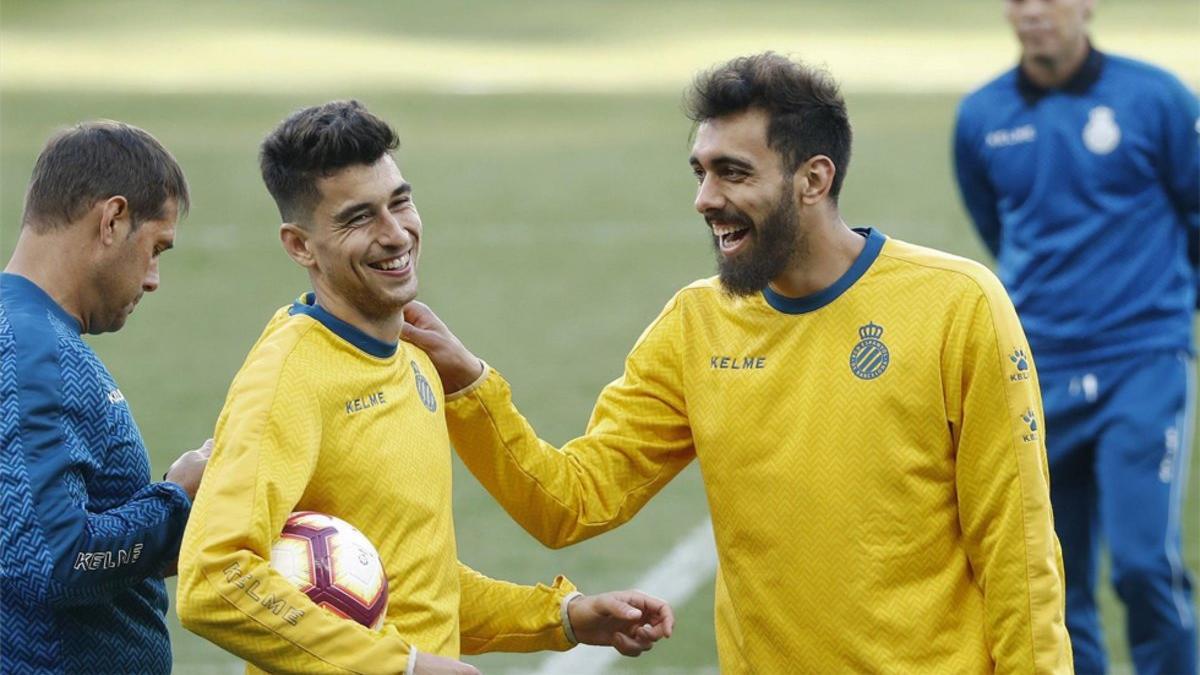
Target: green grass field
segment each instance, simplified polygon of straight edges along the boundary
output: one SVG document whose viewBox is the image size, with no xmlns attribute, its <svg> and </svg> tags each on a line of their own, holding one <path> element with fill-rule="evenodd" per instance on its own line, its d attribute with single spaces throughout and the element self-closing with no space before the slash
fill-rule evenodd
<svg viewBox="0 0 1200 675">
<path fill-rule="evenodd" d="M 16 238 L 23 192 L 35 154 L 53 129 L 80 119 L 110 116 L 153 131 L 179 157 L 193 188 L 193 207 L 162 267 L 162 284 L 123 331 L 91 340 L 121 384 L 151 449 L 154 474 L 209 436 L 228 384 L 270 313 L 306 289 L 306 276 L 279 250 L 276 212 L 256 172 L 256 144 L 289 110 L 337 97 L 357 97 L 396 125 L 404 141 L 398 157 L 426 224 L 420 293 L 477 352 L 509 377 L 522 408 L 548 440 L 563 441 L 582 431 L 598 389 L 619 374 L 625 351 L 676 289 L 714 269 L 704 224 L 691 208 L 694 186 L 687 163 L 689 127 L 680 113 L 679 96 L 691 72 L 733 53 L 768 48 L 807 54 L 824 45 L 835 76 L 845 72 L 856 146 L 841 204 L 848 223 L 878 227 L 889 235 L 980 259 L 983 253 L 958 202 L 949 167 L 949 129 L 962 87 L 1007 67 L 1014 53 L 995 3 L 906 3 L 762 3 L 734 11 L 719 3 L 471 3 L 459 0 L 432 11 L 394 3 L 113 3 L 107 7 L 125 23 L 118 40 L 100 39 L 90 26 L 108 15 L 91 3 L 5 2 L 0 8 L 0 255 L 6 260 Z M 564 551 L 547 551 L 518 528 L 459 465 L 454 501 L 461 559 L 488 574 L 529 584 L 563 571 L 587 590 L 627 587 L 657 561 L 708 512 L 697 470 L 688 469 L 627 527 Z M 1200 35 L 1200 16 L 1189 2 L 1101 3 L 1099 33 L 1135 55 L 1140 44 L 1195 85 L 1200 67 L 1185 45 Z M 620 661 L 621 672 L 715 672 L 711 582 L 680 607 L 677 636 L 637 661 Z M 172 623 L 178 673 L 234 672 L 239 662 Z M 1185 553 L 1193 571 L 1200 563 L 1200 524 L 1196 516 L 1199 461 L 1192 464 Z M 488 672 L 530 672 L 542 656 L 492 655 L 470 660 Z M 1115 664 L 1127 666 L 1119 607 L 1106 589 L 1103 604 Z M 298 51 L 263 64 L 263 44 Z M 870 56 L 878 36 L 889 51 L 884 59 Z M 907 69 L 899 58 L 946 67 Z M 983 51 L 948 58 L 977 40 Z"/>
</svg>

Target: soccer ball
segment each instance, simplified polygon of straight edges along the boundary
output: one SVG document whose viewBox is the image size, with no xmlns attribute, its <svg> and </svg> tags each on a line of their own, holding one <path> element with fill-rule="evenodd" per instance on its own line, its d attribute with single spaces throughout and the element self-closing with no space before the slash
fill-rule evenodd
<svg viewBox="0 0 1200 675">
<path fill-rule="evenodd" d="M 318 605 L 335 614 L 376 630 L 382 627 L 388 600 L 388 586 L 386 574 L 376 549 L 362 533 L 345 521 L 329 515 L 313 512 L 295 512 L 290 515 L 279 538 L 272 547 L 270 565 Z"/>
</svg>

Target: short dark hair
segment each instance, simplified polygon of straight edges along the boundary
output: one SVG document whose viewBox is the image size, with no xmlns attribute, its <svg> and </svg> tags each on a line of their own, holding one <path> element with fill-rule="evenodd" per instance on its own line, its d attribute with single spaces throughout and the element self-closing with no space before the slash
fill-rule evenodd
<svg viewBox="0 0 1200 675">
<path fill-rule="evenodd" d="M 806 161 L 816 155 L 829 156 L 836 169 L 829 195 L 836 201 L 850 161 L 852 132 L 845 104 L 837 84 L 827 72 L 791 60 L 772 51 L 736 58 L 698 74 L 685 98 L 686 113 L 693 122 L 699 123 L 756 108 L 764 110 L 769 116 L 767 145 L 781 156 L 789 172 L 794 172 Z"/>
<path fill-rule="evenodd" d="M 350 165 L 370 165 L 400 146 L 398 136 L 388 124 L 370 112 L 357 100 L 335 101 L 301 110 L 288 117 L 266 137 L 260 149 L 260 166 L 264 183 L 275 200 L 283 222 L 306 222 L 321 197 L 316 181 Z"/>
<path fill-rule="evenodd" d="M 143 221 L 163 219 L 168 200 L 175 199 L 180 214 L 186 213 L 190 205 L 188 185 L 181 168 L 173 156 L 149 133 L 132 125 L 110 120 L 98 120 L 81 123 L 58 133 L 50 139 L 37 158 L 26 194 L 22 225 L 44 232 L 64 226 L 83 216 L 98 201 L 119 195 L 126 198 L 132 223 L 135 228 Z"/>
</svg>

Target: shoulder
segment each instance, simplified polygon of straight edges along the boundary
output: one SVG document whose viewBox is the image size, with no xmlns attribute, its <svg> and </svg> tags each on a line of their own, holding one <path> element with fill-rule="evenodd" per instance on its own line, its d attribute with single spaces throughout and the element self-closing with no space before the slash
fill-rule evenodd
<svg viewBox="0 0 1200 675">
<path fill-rule="evenodd" d="M 723 289 L 718 276 L 714 275 L 710 277 L 699 279 L 677 291 L 664 308 L 660 315 L 661 319 L 672 313 L 682 314 L 698 308 L 707 311 L 722 307 L 732 306 L 746 300 L 731 296 Z"/>
<path fill-rule="evenodd" d="M 10 357 L 14 360 L 14 374 L 25 373 L 17 379 L 27 384 L 39 379 L 46 385 L 62 383 L 74 389 L 100 382 L 101 373 L 107 373 L 99 359 L 72 327 L 68 326 L 53 312 L 39 304 L 6 301 L 0 304 L 0 341 L 6 359 Z"/>
<path fill-rule="evenodd" d="M 968 93 L 960 102 L 958 108 L 958 118 L 960 123 L 985 115 L 1000 101 L 1018 100 L 1019 96 L 1016 85 L 1016 68 L 1014 67 L 999 75 Z"/>
<path fill-rule="evenodd" d="M 969 341 L 998 341 L 1001 334 L 1022 335 L 1016 311 L 1004 286 L 989 268 L 973 260 L 896 240 L 889 240 L 890 245 L 880 254 L 899 270 L 893 273 L 909 276 L 907 289 L 919 289 L 921 302 L 935 314 L 939 314 L 947 319 L 948 335 L 957 333 Z"/>
<path fill-rule="evenodd" d="M 717 276 L 695 281 L 676 292 L 668 301 L 654 320 L 649 324 L 635 343 L 633 351 L 637 352 L 644 345 L 649 342 L 670 342 L 678 335 L 687 314 L 694 308 L 708 306 L 721 301 L 724 296 Z"/>
<path fill-rule="evenodd" d="M 1177 76 L 1164 68 L 1148 62 L 1117 54 L 1105 53 L 1105 72 L 1101 75 L 1130 80 L 1129 84 L 1133 86 L 1162 87 L 1186 90 L 1188 89 Z"/>
<path fill-rule="evenodd" d="M 922 283 L 937 285 L 929 287 L 951 292 L 953 298 L 967 302 L 983 298 L 1007 300 L 1008 296 L 1001 282 L 989 268 L 976 261 L 942 251 L 890 238 L 880 254 L 900 273 L 917 276 Z"/>
<path fill-rule="evenodd" d="M 251 349 L 235 379 L 233 388 L 237 388 L 239 384 L 249 384 L 253 386 L 261 386 L 272 384 L 283 376 L 285 372 L 303 374 L 315 356 L 317 349 L 314 329 L 318 322 L 306 316 L 290 314 L 290 304 L 276 311 Z"/>
<path fill-rule="evenodd" d="M 1195 93 L 1174 74 L 1164 68 L 1151 63 L 1120 55 L 1105 54 L 1105 69 L 1101 77 L 1104 82 L 1119 89 L 1122 94 L 1133 97 L 1143 103 L 1150 103 L 1174 107 L 1181 101 L 1195 101 Z"/>
</svg>

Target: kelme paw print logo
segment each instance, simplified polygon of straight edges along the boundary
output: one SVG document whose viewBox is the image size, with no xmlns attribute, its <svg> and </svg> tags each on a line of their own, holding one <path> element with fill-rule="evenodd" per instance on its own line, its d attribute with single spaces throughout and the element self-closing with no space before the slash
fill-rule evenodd
<svg viewBox="0 0 1200 675">
<path fill-rule="evenodd" d="M 1013 353 L 1009 355 L 1010 360 L 1015 364 L 1018 371 L 1027 371 L 1029 367 L 1027 358 L 1023 349 L 1016 349 Z"/>
<path fill-rule="evenodd" d="M 1023 422 L 1028 426 L 1029 431 L 1021 435 L 1023 441 L 1027 443 L 1037 442 L 1039 440 L 1037 419 L 1035 412 L 1031 409 L 1027 409 L 1020 417 Z"/>
<path fill-rule="evenodd" d="M 1007 356 L 1015 367 L 1015 371 L 1010 372 L 1009 378 L 1011 382 L 1020 382 L 1029 380 L 1030 376 L 1029 371 L 1030 366 L 1028 358 L 1025 352 L 1022 348 L 1017 348 Z"/>
</svg>

